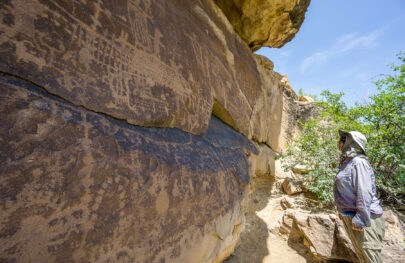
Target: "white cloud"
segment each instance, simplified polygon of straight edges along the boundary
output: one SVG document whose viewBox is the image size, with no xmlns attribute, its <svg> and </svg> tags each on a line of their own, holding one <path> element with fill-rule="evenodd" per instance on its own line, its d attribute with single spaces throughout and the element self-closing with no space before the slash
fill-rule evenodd
<svg viewBox="0 0 405 263">
<path fill-rule="evenodd" d="M 311 67 L 316 67 L 322 64 L 327 60 L 331 58 L 349 51 L 356 48 L 368 48 L 374 46 L 378 37 L 380 37 L 382 33 L 382 30 L 376 30 L 367 35 L 358 35 L 358 33 L 351 33 L 343 36 L 339 38 L 333 46 L 328 49 L 318 52 L 317 52 L 303 60 L 300 66 L 301 72 L 305 71 Z"/>
<path fill-rule="evenodd" d="M 340 37 L 337 42 L 340 43 L 344 43 L 351 40 L 352 39 L 356 37 L 357 34 L 358 36 L 358 33 L 356 32 L 348 34 L 347 34 Z"/>
<path fill-rule="evenodd" d="M 376 41 L 377 38 L 381 35 L 381 31 L 377 30 L 375 31 L 374 31 L 368 35 L 364 36 L 355 37 L 355 34 L 352 39 L 348 39 L 347 43 L 344 43 L 344 45 L 341 49 L 339 53 L 343 53 L 357 47 L 370 47 L 374 45 Z"/>
<path fill-rule="evenodd" d="M 318 52 L 304 59 L 300 67 L 301 71 L 304 71 L 313 65 L 317 65 L 321 64 L 331 56 L 332 56 L 332 53 L 323 51 L 324 52 Z"/>
</svg>

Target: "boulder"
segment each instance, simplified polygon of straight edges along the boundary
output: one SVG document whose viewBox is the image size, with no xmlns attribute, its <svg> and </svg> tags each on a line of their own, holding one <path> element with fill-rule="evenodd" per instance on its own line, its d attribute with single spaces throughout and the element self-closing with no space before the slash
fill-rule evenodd
<svg viewBox="0 0 405 263">
<path fill-rule="evenodd" d="M 382 252 L 384 260 L 384 262 L 391 263 L 400 263 L 405 262 L 405 230 L 403 224 L 393 210 L 388 209 L 384 209 L 383 215 L 385 220 L 385 234 L 383 242 L 383 248 Z"/>
<path fill-rule="evenodd" d="M 299 100 L 298 99 L 298 97 L 291 85 L 289 81 L 288 76 L 287 74 L 283 75 L 282 75 L 280 80 L 280 84 L 279 84 L 282 89 L 283 89 L 285 93 L 295 101 Z"/>
<path fill-rule="evenodd" d="M 288 178 L 285 178 L 282 184 L 283 189 L 286 194 L 290 195 L 303 192 L 305 189 L 303 180 L 297 179 L 295 179 L 287 177 Z"/>
<path fill-rule="evenodd" d="M 295 248 L 303 253 L 307 254 L 307 258 L 314 262 L 339 261 L 357 262 L 357 258 L 355 254 L 354 249 L 344 229 L 342 222 L 339 222 L 335 215 L 312 213 L 298 210 L 294 211 L 290 209 L 286 211 L 283 220 L 283 225 L 282 230 L 289 235 L 289 239 L 294 243 Z"/>
<path fill-rule="evenodd" d="M 348 243 L 349 239 L 344 231 L 343 225 L 338 226 L 336 222 L 336 218 L 328 215 L 316 214 L 311 215 L 306 215 L 302 217 L 296 215 L 296 221 L 298 229 L 302 232 L 304 239 L 304 243 L 309 249 L 314 257 L 320 260 L 330 259 L 356 261 L 356 257 L 352 246 Z M 339 240 L 336 238 L 344 236 L 344 239 Z"/>
<path fill-rule="evenodd" d="M 289 178 L 294 178 L 295 176 L 293 172 L 291 171 L 285 171 L 282 164 L 280 159 L 279 159 L 275 161 L 275 176 L 276 178 L 282 180 L 280 181 L 285 181 L 282 179 Z"/>
<path fill-rule="evenodd" d="M 308 96 L 301 96 L 299 99 L 300 102 L 304 102 L 313 103 L 314 101 L 314 99 L 312 97 Z"/>
<path fill-rule="evenodd" d="M 291 197 L 285 196 L 281 198 L 280 203 L 283 209 L 285 210 L 289 208 L 295 208 L 294 200 Z"/>
<path fill-rule="evenodd" d="M 310 168 L 304 165 L 297 165 L 293 167 L 292 171 L 295 173 L 305 175 L 303 174 L 308 174 L 311 170 Z"/>
<path fill-rule="evenodd" d="M 218 262 L 232 253 L 244 224 L 244 215 L 241 206 L 250 177 L 246 154 L 257 154 L 257 148 L 247 139 L 213 116 L 205 137 L 190 134 L 174 128 L 149 128 L 131 125 L 123 121 L 76 106 L 30 83 L 1 73 L 0 78 L 0 139 L 0 203 L 2 210 L 0 217 L 0 261 L 11 262 L 194 262 Z"/>
<path fill-rule="evenodd" d="M 292 39 L 298 31 L 304 20 L 307 9 L 311 0 L 222 0 L 214 0 L 222 10 L 231 23 L 234 29 L 249 46 L 254 51 L 263 46 L 274 47 L 281 47 Z"/>
<path fill-rule="evenodd" d="M 336 212 L 330 211 L 324 208 L 316 209 L 310 205 L 306 201 L 302 202 L 304 198 L 299 198 L 289 197 L 288 201 L 281 199 L 281 204 L 285 210 L 283 214 L 282 224 L 280 227 L 280 233 L 288 236 L 289 243 L 298 251 L 304 254 L 308 254 L 307 258 L 315 262 L 335 261 L 342 260 L 352 262 L 359 262 L 355 254 L 353 246 L 350 239 L 347 234 L 342 221 L 337 218 Z M 384 262 L 391 263 L 395 263 L 404 262 L 405 258 L 404 253 L 404 229 L 397 215 L 391 209 L 384 209 L 385 229 L 385 236 L 382 243 L 383 247 L 382 251 Z M 270 225 L 274 219 L 269 219 L 266 223 Z M 303 244 L 304 248 L 298 244 Z"/>
</svg>

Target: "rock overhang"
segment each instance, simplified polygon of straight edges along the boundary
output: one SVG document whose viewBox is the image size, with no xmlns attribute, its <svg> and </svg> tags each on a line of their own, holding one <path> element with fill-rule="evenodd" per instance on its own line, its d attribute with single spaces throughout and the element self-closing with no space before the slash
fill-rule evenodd
<svg viewBox="0 0 405 263">
<path fill-rule="evenodd" d="M 242 38 L 253 52 L 263 46 L 279 48 L 292 40 L 300 28 L 305 18 L 305 14 L 310 3 L 310 0 L 267 0 L 263 1 L 255 0 L 215 0 L 216 4 L 220 7 L 232 25 L 236 33 Z"/>
</svg>

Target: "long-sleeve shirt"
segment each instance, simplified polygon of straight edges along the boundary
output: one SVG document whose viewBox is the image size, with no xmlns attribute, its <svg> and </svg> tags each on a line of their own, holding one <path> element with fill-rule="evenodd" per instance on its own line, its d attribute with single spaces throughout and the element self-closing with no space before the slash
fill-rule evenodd
<svg viewBox="0 0 405 263">
<path fill-rule="evenodd" d="M 376 196 L 375 176 L 372 168 L 369 162 L 365 158 L 359 157 L 352 158 L 347 158 L 339 167 L 339 171 L 335 177 L 334 186 L 335 203 L 339 212 L 355 212 L 352 222 L 361 228 L 366 226 L 370 226 L 370 214 L 382 214 L 383 211 Z"/>
</svg>

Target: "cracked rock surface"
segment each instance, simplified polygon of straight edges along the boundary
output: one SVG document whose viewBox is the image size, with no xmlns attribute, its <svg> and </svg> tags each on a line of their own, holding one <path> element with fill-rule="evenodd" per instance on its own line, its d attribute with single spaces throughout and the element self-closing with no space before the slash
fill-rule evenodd
<svg viewBox="0 0 405 263">
<path fill-rule="evenodd" d="M 0 75 L 0 117 L 1 121 L 0 182 L 0 204 L 2 211 L 0 218 L 0 260 L 8 262 L 110 262 L 192 262 L 195 258 L 207 262 L 216 262 L 231 253 L 239 236 L 243 215 L 240 205 L 250 179 L 248 163 L 244 155 L 257 152 L 254 145 L 243 136 L 214 117 L 211 120 L 206 136 L 202 137 L 171 128 L 149 128 L 130 125 L 126 122 L 80 108 L 50 94 L 34 85 L 7 75 Z"/>
<path fill-rule="evenodd" d="M 297 130 L 295 119 L 301 109 L 286 78 L 273 71 L 273 62 L 253 55 L 249 47 L 214 0 L 188 1 L 121 0 L 117 1 L 8 0 L 0 2 L 0 186 L 0 262 L 220 262 L 233 252 L 245 225 L 245 203 L 252 177 L 281 169 L 274 161 L 274 155 Z M 260 152 L 271 154 L 255 160 L 249 160 L 249 156 L 258 156 Z M 293 13 L 286 9 L 290 20 Z"/>
</svg>

